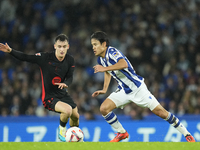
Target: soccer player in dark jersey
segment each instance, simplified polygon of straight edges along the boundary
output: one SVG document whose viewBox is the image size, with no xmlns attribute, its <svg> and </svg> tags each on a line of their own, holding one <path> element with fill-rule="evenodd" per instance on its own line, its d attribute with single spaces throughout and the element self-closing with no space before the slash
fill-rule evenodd
<svg viewBox="0 0 200 150">
<path fill-rule="evenodd" d="M 54 47 L 56 51 L 50 52 L 45 52 L 37 53 L 33 55 L 28 55 L 24 53 L 17 51 L 13 49 L 7 44 L 0 43 L 0 51 L 4 52 L 9 53 L 16 58 L 22 61 L 28 61 L 26 62 L 36 63 L 39 67 L 41 72 L 42 88 L 42 101 L 45 108 L 51 111 L 55 112 L 60 113 L 59 135 L 58 135 L 61 141 L 65 141 L 66 124 L 70 118 L 69 122 L 70 126 L 79 126 L 79 115 L 78 110 L 76 105 L 66 90 L 66 89 L 71 83 L 73 79 L 73 74 L 75 66 L 74 63 L 74 59 L 71 55 L 67 54 L 69 47 L 69 41 L 68 37 L 64 34 L 59 34 L 55 39 Z"/>
</svg>

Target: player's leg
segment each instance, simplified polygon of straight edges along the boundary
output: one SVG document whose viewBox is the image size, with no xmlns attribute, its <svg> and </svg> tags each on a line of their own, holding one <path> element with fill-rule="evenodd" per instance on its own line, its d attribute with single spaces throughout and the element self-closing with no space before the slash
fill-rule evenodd
<svg viewBox="0 0 200 150">
<path fill-rule="evenodd" d="M 72 115 L 71 115 L 69 123 L 71 127 L 73 126 L 77 126 L 78 128 L 79 124 L 79 116 L 78 109 L 76 106 L 73 110 L 72 108 Z"/>
<path fill-rule="evenodd" d="M 66 103 L 59 101 L 58 101 L 55 106 L 55 111 L 60 113 L 60 120 L 59 131 L 59 135 L 58 135 L 61 141 L 65 141 L 66 125 L 70 116 L 72 115 L 72 107 Z"/>
<path fill-rule="evenodd" d="M 115 129 L 118 131 L 116 132 L 126 132 L 124 128 L 123 128 L 121 124 L 118 120 L 116 115 L 112 110 L 116 108 L 116 106 L 114 102 L 108 98 L 101 104 L 100 109 L 100 111 L 104 118 L 107 122 L 108 123 Z"/>
<path fill-rule="evenodd" d="M 167 121 L 173 126 L 180 132 L 185 136 L 187 141 L 191 142 L 195 141 L 193 137 L 191 135 L 179 120 L 176 116 L 172 114 L 162 107 L 157 100 L 150 92 L 147 88 L 145 84 L 143 84 L 139 89 L 139 90 L 132 100 L 135 103 L 140 106 L 144 107 L 148 107 L 153 113 Z"/>
<path fill-rule="evenodd" d="M 126 138 L 128 138 L 129 134 L 128 133 L 123 127 L 121 123 L 119 121 L 116 115 L 112 110 L 113 110 L 117 107 L 115 103 L 111 99 L 107 98 L 101 105 L 100 107 L 100 111 L 102 115 L 107 122 L 108 123 L 115 129 L 118 131 L 116 132 L 118 132 L 116 137 L 112 140 L 109 142 L 118 142 Z"/>
<path fill-rule="evenodd" d="M 72 115 L 72 108 L 69 104 L 59 101 L 58 101 L 55 106 L 55 111 L 60 113 L 60 120 L 62 123 L 61 124 L 63 125 L 60 125 L 65 127 L 67 122 L 68 122 L 69 117 Z"/>
<path fill-rule="evenodd" d="M 158 105 L 151 111 L 155 114 L 163 119 L 167 121 L 180 132 L 185 136 L 187 141 L 190 142 L 195 142 L 195 140 L 192 136 L 184 126 L 179 120 L 176 116 L 169 112 L 165 109 L 159 104 L 160 105 Z"/>
</svg>

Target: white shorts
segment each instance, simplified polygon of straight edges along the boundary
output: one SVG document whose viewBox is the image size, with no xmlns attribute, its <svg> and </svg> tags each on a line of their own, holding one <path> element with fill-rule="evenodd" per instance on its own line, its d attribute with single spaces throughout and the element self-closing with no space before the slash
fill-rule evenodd
<svg viewBox="0 0 200 150">
<path fill-rule="evenodd" d="M 117 108 L 121 108 L 123 109 L 126 104 L 133 102 L 139 106 L 142 107 L 147 107 L 152 111 L 155 107 L 159 105 L 159 102 L 157 100 L 150 92 L 147 88 L 144 82 L 137 90 L 131 93 L 127 94 L 126 94 L 124 90 L 118 90 L 115 92 L 111 93 L 108 97 L 110 99 L 115 103 Z"/>
</svg>

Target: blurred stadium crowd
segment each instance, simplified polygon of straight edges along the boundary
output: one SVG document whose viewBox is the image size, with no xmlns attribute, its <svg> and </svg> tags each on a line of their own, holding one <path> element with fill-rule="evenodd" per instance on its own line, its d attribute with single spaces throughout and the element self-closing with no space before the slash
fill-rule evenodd
<svg viewBox="0 0 200 150">
<path fill-rule="evenodd" d="M 70 94 L 78 105 L 79 113 L 89 120 L 95 119 L 95 115 L 100 114 L 99 107 L 103 100 L 113 91 L 117 88 L 116 82 L 112 80 L 107 95 L 102 95 L 96 98 L 92 98 L 91 95 L 95 90 L 102 89 L 104 77 L 102 73 L 93 74 L 93 66 L 97 63 L 90 44 L 90 35 L 94 32 L 100 30 L 104 31 L 109 35 L 111 45 L 119 49 L 128 57 L 136 71 L 139 75 L 143 76 L 148 87 L 162 105 L 169 111 L 178 115 L 191 114 L 200 114 L 200 42 L 200 0 L 169 0 L 165 1 L 155 0 L 144 1 L 138 0 L 131 1 L 127 0 L 40 0 L 0 0 L 0 42 L 3 43 L 7 42 L 12 48 L 28 54 L 32 54 L 43 51 L 53 51 L 54 38 L 61 33 L 66 34 L 70 40 L 70 48 L 68 52 L 75 58 L 76 65 L 73 82 L 69 89 Z M 34 64 L 19 61 L 8 54 L 0 53 L 0 115 L 5 116 L 34 115 L 38 116 L 55 115 L 59 115 L 45 110 L 42 105 L 41 98 L 41 81 L 39 67 Z M 134 119 L 139 119 L 152 114 L 147 108 L 141 108 L 132 103 L 127 105 L 123 110 L 119 109 L 114 111 L 118 114 L 127 115 Z"/>
</svg>

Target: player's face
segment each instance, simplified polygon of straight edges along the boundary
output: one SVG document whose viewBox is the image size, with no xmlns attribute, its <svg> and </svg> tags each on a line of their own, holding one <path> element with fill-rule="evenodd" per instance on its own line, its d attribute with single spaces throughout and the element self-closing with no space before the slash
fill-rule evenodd
<svg viewBox="0 0 200 150">
<path fill-rule="evenodd" d="M 69 49 L 69 45 L 67 40 L 63 41 L 58 40 L 58 42 L 57 40 L 55 44 L 54 45 L 55 51 L 56 49 L 55 53 L 57 58 L 60 59 L 64 58 L 66 54 L 68 49 Z"/>
<path fill-rule="evenodd" d="M 91 43 L 93 48 L 93 51 L 96 57 L 97 56 L 105 57 L 106 49 L 107 49 L 106 44 L 106 42 L 104 42 L 101 44 L 99 40 L 93 39 L 91 39 Z"/>
</svg>

